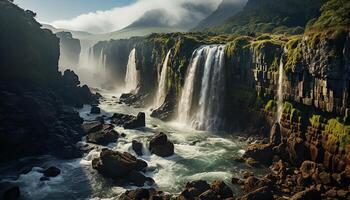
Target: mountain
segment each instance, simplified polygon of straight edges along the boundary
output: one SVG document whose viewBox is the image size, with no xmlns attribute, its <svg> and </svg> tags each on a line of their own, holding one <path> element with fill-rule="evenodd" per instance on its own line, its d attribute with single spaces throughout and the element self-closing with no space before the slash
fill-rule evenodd
<svg viewBox="0 0 350 200">
<path fill-rule="evenodd" d="M 284 33 L 295 34 L 302 33 L 307 22 L 312 19 L 316 18 L 320 15 L 320 11 L 319 11 L 325 0 L 253 0 L 249 0 L 241 12 L 239 12 L 224 22 L 214 27 L 210 28 L 210 31 L 214 32 L 237 33 L 241 34 L 258 33 Z"/>
<path fill-rule="evenodd" d="M 204 30 L 210 27 L 218 25 L 229 18 L 237 13 L 242 10 L 247 1 L 245 0 L 223 0 L 217 9 L 210 15 L 198 24 L 193 30 L 195 31 L 199 31 Z"/>
<path fill-rule="evenodd" d="M 56 33 L 61 32 L 70 32 L 74 38 L 84 38 L 92 36 L 94 34 L 88 33 L 90 32 L 78 31 L 65 29 L 57 28 L 51 25 L 47 24 L 41 24 L 43 29 L 48 29 L 52 31 L 52 32 L 56 34 Z"/>
</svg>

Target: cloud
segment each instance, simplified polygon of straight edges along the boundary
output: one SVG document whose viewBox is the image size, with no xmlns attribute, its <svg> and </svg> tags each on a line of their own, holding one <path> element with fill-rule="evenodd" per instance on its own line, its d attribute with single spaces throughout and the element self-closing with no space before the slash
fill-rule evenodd
<svg viewBox="0 0 350 200">
<path fill-rule="evenodd" d="M 189 24 L 193 23 L 193 26 L 208 15 L 209 15 L 211 11 L 215 10 L 221 1 L 222 0 L 139 0 L 134 3 L 123 7 L 117 7 L 104 11 L 99 11 L 83 14 L 69 20 L 60 20 L 50 23 L 57 28 L 63 28 L 73 30 L 86 31 L 94 33 L 105 33 L 121 29 L 129 25 L 144 15 L 147 11 L 156 10 L 162 10 L 171 16 L 171 21 L 167 20 L 170 26 L 175 26 L 185 24 L 183 23 Z"/>
</svg>

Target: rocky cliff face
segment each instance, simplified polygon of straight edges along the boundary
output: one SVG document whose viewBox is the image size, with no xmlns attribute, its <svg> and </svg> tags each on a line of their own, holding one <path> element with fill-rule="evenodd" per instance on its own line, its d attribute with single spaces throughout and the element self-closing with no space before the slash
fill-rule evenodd
<svg viewBox="0 0 350 200">
<path fill-rule="evenodd" d="M 62 70 L 70 68 L 74 68 L 78 66 L 79 62 L 79 59 L 81 51 L 81 45 L 79 40 L 74 38 L 70 32 L 59 32 L 55 34 L 60 40 L 60 56 L 59 65 Z"/>
<path fill-rule="evenodd" d="M 0 162 L 28 156 L 48 154 L 66 158 L 80 156 L 76 144 L 83 135 L 79 125 L 83 122 L 78 113 L 70 106 L 80 107 L 84 104 L 97 103 L 97 98 L 92 94 L 87 86 L 79 86 L 80 82 L 76 74 L 71 71 L 65 71 L 63 75 L 58 71 L 59 45 L 59 39 L 50 31 L 41 29 L 40 24 L 35 21 L 33 12 L 23 10 L 7 0 L 1 0 L 0 5 L 0 52 L 2 56 L 0 60 L 0 86 L 0 94 L 1 98 L 0 109 Z"/>
</svg>

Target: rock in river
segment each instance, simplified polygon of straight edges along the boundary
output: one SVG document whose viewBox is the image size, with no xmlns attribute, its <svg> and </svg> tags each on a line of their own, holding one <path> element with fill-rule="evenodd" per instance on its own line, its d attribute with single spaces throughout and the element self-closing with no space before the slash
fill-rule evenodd
<svg viewBox="0 0 350 200">
<path fill-rule="evenodd" d="M 170 156 L 174 154 L 174 145 L 172 142 L 168 141 L 167 135 L 161 132 L 152 138 L 149 144 L 149 150 L 153 153 L 157 155 L 162 157 L 166 157 Z"/>
<path fill-rule="evenodd" d="M 111 178 L 117 181 L 124 183 L 130 183 L 134 184 L 138 186 L 142 186 L 148 179 L 143 174 L 138 172 L 143 170 L 147 167 L 147 163 L 145 161 L 138 159 L 130 154 L 126 152 L 122 153 L 117 151 L 113 151 L 109 149 L 103 149 L 101 153 L 99 158 L 93 159 L 92 164 L 93 168 L 97 170 L 101 174 L 106 177 Z"/>
</svg>

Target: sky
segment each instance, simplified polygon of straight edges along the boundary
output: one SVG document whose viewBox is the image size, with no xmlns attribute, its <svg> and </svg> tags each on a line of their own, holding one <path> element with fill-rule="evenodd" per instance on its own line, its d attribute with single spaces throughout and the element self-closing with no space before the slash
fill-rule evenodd
<svg viewBox="0 0 350 200">
<path fill-rule="evenodd" d="M 60 20 L 64 19 L 67 20 L 74 17 L 78 16 L 78 15 L 90 12 L 94 12 L 98 10 L 107 10 L 118 6 L 122 6 L 133 3 L 136 0 L 13 0 L 16 4 L 23 8 L 32 10 L 37 13 L 37 17 L 38 21 L 48 23 L 52 22 L 56 20 Z"/>
<path fill-rule="evenodd" d="M 190 4 L 197 7 L 204 6 L 212 10 L 216 9 L 221 0 L 13 0 L 16 4 L 25 9 L 29 9 L 37 13 L 37 20 L 42 23 L 46 23 L 52 25 L 57 28 L 62 28 L 72 30 L 85 31 L 93 33 L 105 33 L 122 29 L 141 17 L 142 17 L 145 12 L 158 9 L 164 10 L 170 17 L 173 25 L 183 22 L 184 20 L 201 19 L 206 17 L 200 12 L 195 12 L 186 5 Z"/>
</svg>

